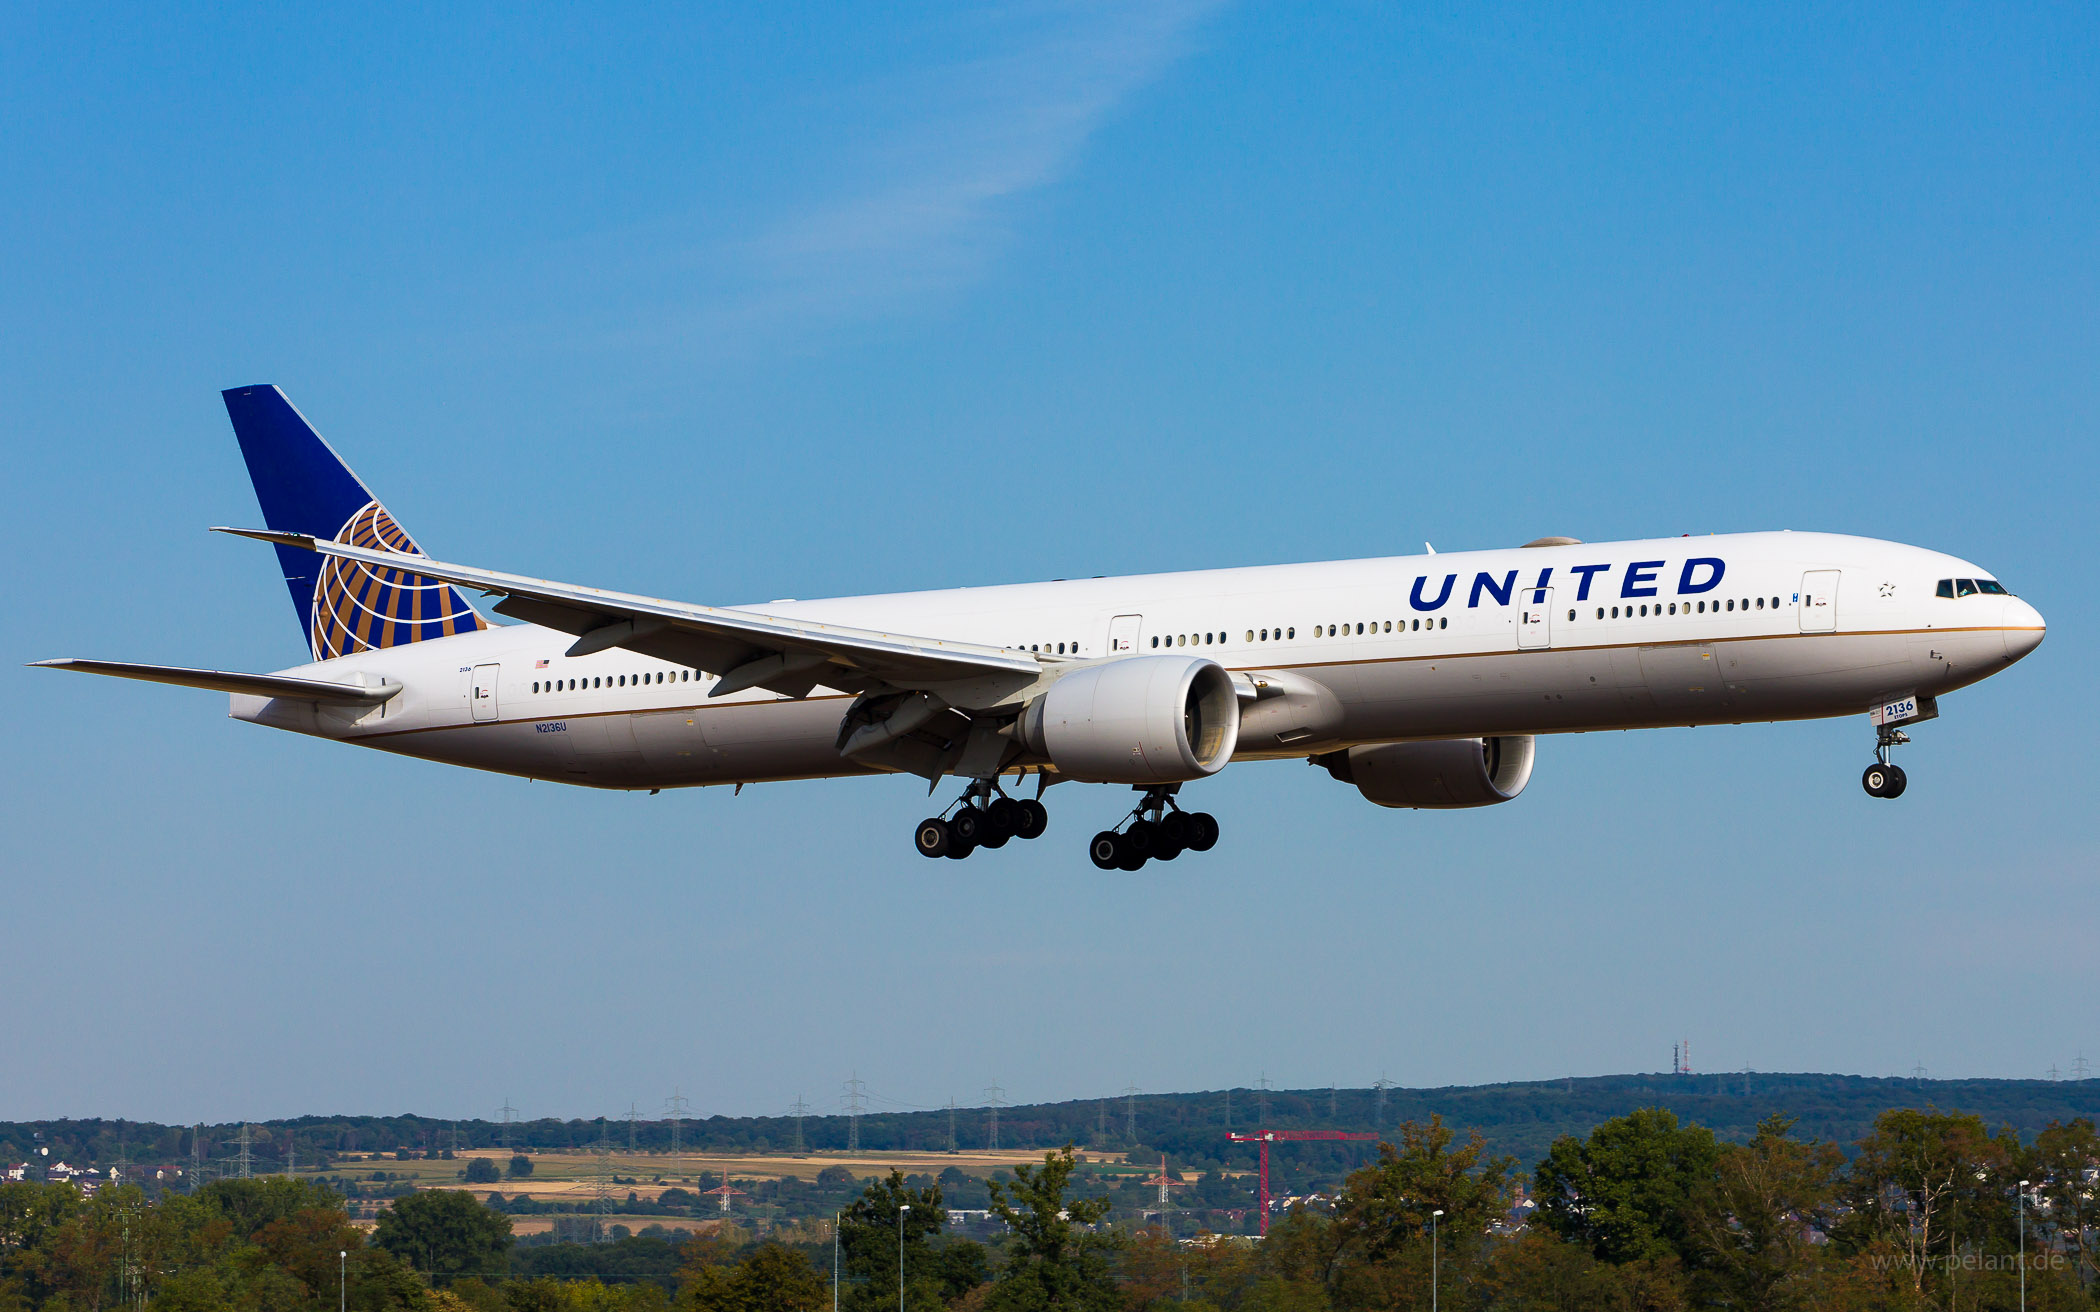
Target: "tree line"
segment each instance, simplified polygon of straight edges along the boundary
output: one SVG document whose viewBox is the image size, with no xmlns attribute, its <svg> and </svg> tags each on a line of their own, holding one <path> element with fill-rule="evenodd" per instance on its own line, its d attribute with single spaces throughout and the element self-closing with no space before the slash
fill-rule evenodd
<svg viewBox="0 0 2100 1312">
<path fill-rule="evenodd" d="M 1111 1199 L 1076 1197 L 1071 1146 L 986 1185 L 1003 1233 L 984 1244 L 950 1234 L 941 1183 L 913 1184 L 897 1173 L 866 1182 L 832 1226 L 784 1225 L 765 1235 L 721 1229 L 673 1246 L 657 1240 L 515 1254 L 510 1218 L 460 1190 L 423 1191 L 398 1199 L 368 1236 L 350 1222 L 339 1196 L 310 1180 L 228 1180 L 151 1200 L 131 1186 L 85 1195 L 69 1184 L 0 1184 L 0 1312 L 116 1307 L 283 1309 L 411 1309 L 428 1312 L 820 1312 L 837 1292 L 844 1312 L 903 1307 L 908 1312 L 1325 1312 L 1442 1307 L 1483 1312 L 1577 1309 L 1901 1310 L 2100 1309 L 2100 1137 L 2089 1118 L 2050 1123 L 2029 1138 L 1970 1113 L 1888 1110 L 1850 1145 L 1804 1136 L 1787 1116 L 1768 1116 L 1745 1143 L 1731 1143 L 1663 1108 L 1642 1108 L 1554 1142 L 1528 1175 L 1475 1130 L 1462 1137 L 1436 1116 L 1403 1124 L 1319 1206 L 1296 1206 L 1260 1240 L 1206 1234 L 1178 1239 L 1140 1213 L 1119 1216 Z"/>
</svg>

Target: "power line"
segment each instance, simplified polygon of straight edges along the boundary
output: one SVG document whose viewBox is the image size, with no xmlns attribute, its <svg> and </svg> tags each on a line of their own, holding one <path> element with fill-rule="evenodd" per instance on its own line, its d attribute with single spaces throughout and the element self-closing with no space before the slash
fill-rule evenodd
<svg viewBox="0 0 2100 1312">
<path fill-rule="evenodd" d="M 988 1150 L 997 1151 L 999 1147 L 999 1112 L 1004 1103 L 1002 1097 L 1004 1090 L 995 1083 L 985 1090 L 988 1118 Z"/>
<path fill-rule="evenodd" d="M 509 1104 L 507 1098 L 504 1104 L 498 1111 L 501 1121 L 501 1142 L 506 1155 L 513 1152 L 513 1127 L 519 1110 Z"/>
<path fill-rule="evenodd" d="M 629 1151 L 631 1155 L 637 1152 L 638 1140 L 637 1140 L 639 1116 L 637 1105 L 631 1100 L 628 1116 L 629 1130 Z"/>
<path fill-rule="evenodd" d="M 1136 1097 L 1142 1091 L 1133 1083 L 1123 1091 L 1126 1101 L 1126 1125 L 1127 1139 L 1130 1145 L 1134 1147 L 1139 1143 L 1136 1128 Z"/>
<path fill-rule="evenodd" d="M 798 1098 L 790 1109 L 795 1119 L 795 1128 L 792 1154 L 799 1156 L 807 1152 L 804 1131 L 804 1119 L 810 1108 L 798 1092 Z"/>
<path fill-rule="evenodd" d="M 1264 1071 L 1258 1082 L 1257 1091 L 1258 1117 L 1258 1127 L 1266 1127 L 1269 1123 L 1269 1110 L 1268 1093 L 1272 1086 Z"/>
<path fill-rule="evenodd" d="M 1374 1129 L 1382 1129 L 1388 1090 L 1394 1086 L 1392 1081 L 1382 1076 L 1374 1083 L 1375 1095 Z"/>
<path fill-rule="evenodd" d="M 959 1142 L 957 1132 L 957 1105 L 951 1093 L 947 1103 L 949 1152 L 953 1154 L 959 1152 Z"/>
</svg>

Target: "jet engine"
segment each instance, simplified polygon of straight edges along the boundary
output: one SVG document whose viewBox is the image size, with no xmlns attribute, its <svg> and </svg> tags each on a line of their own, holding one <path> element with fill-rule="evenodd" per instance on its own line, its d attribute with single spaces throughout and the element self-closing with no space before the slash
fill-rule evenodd
<svg viewBox="0 0 2100 1312">
<path fill-rule="evenodd" d="M 1239 736 L 1238 694 L 1228 673 L 1216 662 L 1198 657 L 1161 655 L 1125 658 L 1079 668 L 1061 678 L 1023 710 L 1017 734 L 1028 749 L 1048 759 L 1063 776 L 1086 782 L 1149 784 L 1191 780 L 1214 774 L 1230 760 Z"/>
<path fill-rule="evenodd" d="M 1535 746 L 1534 737 L 1525 735 L 1359 746 L 1310 758 L 1341 782 L 1354 784 L 1367 800 L 1388 808 L 1451 809 L 1493 805 L 1511 800 L 1525 788 L 1533 769 Z"/>
</svg>

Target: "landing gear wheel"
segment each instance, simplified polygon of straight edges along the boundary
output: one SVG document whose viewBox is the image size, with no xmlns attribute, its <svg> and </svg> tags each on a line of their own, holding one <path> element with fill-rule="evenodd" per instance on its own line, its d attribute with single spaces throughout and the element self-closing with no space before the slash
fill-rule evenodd
<svg viewBox="0 0 2100 1312">
<path fill-rule="evenodd" d="M 972 806 L 964 806 L 955 812 L 948 822 L 953 838 L 966 846 L 974 848 L 979 842 L 984 832 L 984 813 Z"/>
<path fill-rule="evenodd" d="M 948 858 L 960 860 L 968 857 L 976 850 L 977 844 L 964 842 L 957 838 L 951 840 L 951 844 L 946 854 Z"/>
<path fill-rule="evenodd" d="M 1151 857 L 1159 845 L 1158 828 L 1153 822 L 1139 820 L 1131 825 L 1124 831 L 1123 840 L 1127 852 L 1136 855 L 1141 862 Z"/>
<path fill-rule="evenodd" d="M 1153 859 L 1164 861 L 1174 860 L 1187 849 L 1185 843 L 1177 843 L 1162 834 L 1155 842 L 1151 855 Z"/>
<path fill-rule="evenodd" d="M 1876 762 L 1866 768 L 1862 776 L 1862 787 L 1869 796 L 1879 798 L 1884 796 L 1888 775 L 1888 767 Z"/>
<path fill-rule="evenodd" d="M 922 856 L 937 858 L 947 856 L 952 845 L 952 834 L 947 822 L 938 818 L 930 818 L 921 822 L 915 833 L 915 846 Z"/>
<path fill-rule="evenodd" d="M 1041 801 L 1031 799 L 1016 803 L 1019 814 L 1014 830 L 1015 836 L 1025 840 L 1032 840 L 1041 836 L 1047 827 L 1048 817 L 1047 809 Z"/>
<path fill-rule="evenodd" d="M 1201 852 L 1210 850 L 1216 843 L 1220 835 L 1220 828 L 1217 820 L 1210 813 L 1198 812 L 1189 814 L 1190 834 L 1186 845 L 1190 850 Z"/>
<path fill-rule="evenodd" d="M 1124 854 L 1122 836 L 1112 831 L 1102 831 L 1094 836 L 1089 845 L 1089 856 L 1095 866 L 1103 871 L 1117 868 Z"/>
<path fill-rule="evenodd" d="M 985 809 L 985 816 L 990 832 L 997 837 L 1002 845 L 1008 838 L 1019 836 L 1024 814 L 1022 804 L 1002 795 L 992 800 Z"/>
<path fill-rule="evenodd" d="M 1166 812 L 1158 822 L 1160 837 L 1166 845 L 1178 849 L 1187 847 L 1192 831 L 1188 813 L 1176 810 Z"/>
<path fill-rule="evenodd" d="M 1881 797 L 1892 800 L 1901 796 L 1907 785 L 1907 777 L 1900 766 L 1890 765 L 1886 767 L 1887 778 Z"/>
</svg>

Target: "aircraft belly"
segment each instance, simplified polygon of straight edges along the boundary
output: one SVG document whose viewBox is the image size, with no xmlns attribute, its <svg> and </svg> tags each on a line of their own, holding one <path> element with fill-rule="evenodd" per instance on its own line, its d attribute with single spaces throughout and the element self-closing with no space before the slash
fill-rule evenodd
<svg viewBox="0 0 2100 1312">
<path fill-rule="evenodd" d="M 1587 726 L 1612 717 L 1622 700 L 1608 653 L 1591 650 L 1565 651 L 1541 650 L 1427 660 L 1391 661 L 1362 667 L 1358 683 L 1360 699 L 1350 707 L 1345 736 L 1354 741 L 1526 732 L 1552 732 Z"/>
</svg>

